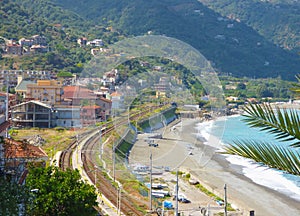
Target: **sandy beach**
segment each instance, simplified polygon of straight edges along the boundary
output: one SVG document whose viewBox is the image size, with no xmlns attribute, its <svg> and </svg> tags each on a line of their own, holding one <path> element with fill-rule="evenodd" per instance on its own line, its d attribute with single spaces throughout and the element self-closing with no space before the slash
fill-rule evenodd
<svg viewBox="0 0 300 216">
<path fill-rule="evenodd" d="M 210 145 L 204 145 L 202 141 L 196 139 L 196 132 L 195 125 L 200 122 L 199 119 L 183 119 L 182 121 L 171 124 L 167 127 L 161 130 L 162 135 L 162 139 L 155 139 L 154 142 L 158 144 L 158 147 L 149 147 L 146 140 L 149 134 L 139 134 L 138 139 L 131 151 L 130 156 L 130 164 L 149 164 L 149 158 L 151 153 L 153 160 L 153 167 L 168 167 L 172 170 L 182 170 L 190 173 L 193 177 L 198 179 L 205 187 L 220 197 L 224 197 L 224 186 L 226 183 L 228 201 L 235 208 L 240 210 L 240 215 L 249 215 L 250 210 L 254 210 L 256 216 L 300 216 L 300 202 L 287 196 L 263 186 L 256 184 L 250 179 L 243 175 L 242 171 L 240 166 L 230 164 L 223 155 L 216 153 L 217 149 L 211 146 L 218 144 L 219 140 L 211 136 L 209 140 Z M 207 205 L 209 198 L 201 197 L 196 205 Z"/>
</svg>

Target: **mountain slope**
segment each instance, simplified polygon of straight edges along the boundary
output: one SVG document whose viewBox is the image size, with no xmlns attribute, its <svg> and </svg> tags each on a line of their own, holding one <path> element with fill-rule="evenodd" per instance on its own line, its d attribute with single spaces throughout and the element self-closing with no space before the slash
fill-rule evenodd
<svg viewBox="0 0 300 216">
<path fill-rule="evenodd" d="M 291 50 L 295 52 L 300 52 L 300 1 L 294 0 L 271 0 L 267 1 L 251 0 L 246 0 L 242 1 L 236 0 L 198 0 L 224 16 L 230 17 L 233 19 L 238 19 L 250 26 L 263 36 L 274 43 L 279 45 L 285 49 Z"/>
<path fill-rule="evenodd" d="M 140 35 L 145 34 L 149 31 L 155 34 L 161 34 L 179 39 L 190 44 L 201 52 L 206 58 L 212 62 L 217 71 L 225 73 L 231 73 L 237 76 L 260 77 L 274 77 L 281 76 L 286 79 L 293 79 L 295 74 L 300 72 L 299 58 L 296 54 L 283 49 L 275 45 L 256 32 L 250 27 L 243 23 L 223 17 L 219 14 L 208 8 L 199 2 L 194 0 L 133 0 L 129 1 L 111 0 L 90 0 L 86 1 L 78 0 L 69 0 L 61 1 L 55 0 L 56 3 L 67 9 L 75 12 L 86 18 L 93 20 L 98 23 L 108 22 L 114 27 L 123 31 L 130 35 Z"/>
</svg>

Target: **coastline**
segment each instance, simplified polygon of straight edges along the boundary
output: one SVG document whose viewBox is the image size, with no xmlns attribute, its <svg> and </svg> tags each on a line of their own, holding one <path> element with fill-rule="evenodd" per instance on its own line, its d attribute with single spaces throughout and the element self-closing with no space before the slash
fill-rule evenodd
<svg viewBox="0 0 300 216">
<path fill-rule="evenodd" d="M 176 169 L 187 170 L 195 178 L 209 190 L 222 198 L 224 195 L 224 184 L 227 184 L 227 191 L 228 201 L 233 207 L 238 209 L 248 216 L 250 210 L 255 210 L 255 215 L 262 216 L 283 215 L 296 216 L 300 215 L 300 208 L 299 201 L 290 198 L 276 191 L 255 183 L 243 174 L 241 166 L 235 165 L 226 160 L 225 156 L 217 153 L 218 148 L 213 146 L 214 142 L 220 142 L 217 137 L 210 136 L 205 145 L 205 140 L 197 140 L 196 135 L 196 124 L 201 123 L 199 119 L 183 119 L 181 122 L 171 126 L 165 131 L 161 140 L 158 140 L 159 148 L 152 148 L 151 152 L 153 156 L 153 166 L 169 166 L 172 171 Z M 148 164 L 149 158 L 149 149 L 138 142 L 134 146 L 131 152 L 130 159 Z M 192 150 L 193 155 L 188 154 Z M 138 139 L 143 139 L 140 135 Z"/>
<path fill-rule="evenodd" d="M 228 200 L 234 207 L 239 209 L 248 214 L 250 210 L 254 210 L 256 215 L 267 216 L 265 215 L 272 216 L 283 215 L 296 216 L 300 215 L 300 206 L 298 201 L 289 197 L 288 196 L 254 182 L 249 178 L 244 175 L 241 165 L 232 164 L 227 160 L 225 155 L 218 154 L 216 148 L 210 147 L 212 152 L 215 153 L 202 170 L 194 170 L 190 167 L 190 172 L 199 179 L 200 182 L 213 192 L 221 197 L 224 195 L 224 183 L 227 186 Z M 206 145 L 210 146 L 214 146 L 212 142 L 221 142 L 218 138 L 211 135 L 207 141 Z M 232 117 L 230 116 L 224 116 L 211 121 L 216 121 L 225 118 Z M 187 134 L 191 129 L 189 125 L 185 130 Z"/>
</svg>

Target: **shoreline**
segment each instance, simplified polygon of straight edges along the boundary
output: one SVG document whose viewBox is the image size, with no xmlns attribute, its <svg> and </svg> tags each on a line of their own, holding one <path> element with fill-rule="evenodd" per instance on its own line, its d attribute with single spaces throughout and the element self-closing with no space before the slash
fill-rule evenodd
<svg viewBox="0 0 300 216">
<path fill-rule="evenodd" d="M 221 141 L 217 138 L 210 135 L 206 145 L 204 140 L 201 141 L 196 139 L 196 124 L 203 123 L 198 119 L 183 119 L 181 122 L 176 124 L 175 126 L 171 124 L 165 132 L 162 139 L 158 140 L 159 148 L 152 148 L 151 152 L 153 156 L 153 165 L 162 166 L 160 165 L 168 166 L 173 170 L 179 167 L 182 170 L 186 170 L 204 186 L 219 197 L 224 197 L 224 184 L 227 184 L 227 193 L 228 201 L 234 208 L 238 209 L 249 216 L 249 211 L 254 210 L 256 216 L 272 216 L 283 215 L 296 216 L 300 215 L 300 206 L 298 201 L 278 192 L 253 182 L 252 180 L 244 175 L 242 171 L 242 166 L 232 164 L 226 160 L 226 156 L 217 153 L 219 143 L 214 147 L 216 143 Z M 137 142 L 131 151 L 130 158 L 135 161 L 148 164 L 149 160 L 147 153 L 149 154 L 149 148 L 146 148 Z M 220 118 L 216 118 L 211 121 L 216 121 Z M 191 150 L 193 155 L 188 155 Z M 223 116 L 222 118 L 226 118 L 231 116 Z M 138 139 L 143 139 L 140 135 Z"/>
<path fill-rule="evenodd" d="M 257 183 L 253 182 L 253 180 L 246 176 L 243 172 L 243 166 L 231 163 L 226 159 L 226 155 L 218 154 L 216 150 L 215 153 L 209 162 L 206 166 L 207 172 L 195 171 L 191 171 L 194 175 L 198 177 L 200 181 L 204 183 L 204 185 L 210 189 L 218 195 L 224 194 L 223 188 L 226 182 L 228 194 L 228 200 L 233 206 L 248 212 L 251 210 L 255 210 L 255 215 L 267 216 L 278 215 L 285 215 L 294 216 L 300 215 L 300 208 L 299 201 L 277 191 Z M 210 135 L 207 145 L 212 145 L 208 142 L 220 142 L 219 138 Z M 226 116 L 214 119 L 211 121 L 216 121 L 233 116 Z"/>
</svg>

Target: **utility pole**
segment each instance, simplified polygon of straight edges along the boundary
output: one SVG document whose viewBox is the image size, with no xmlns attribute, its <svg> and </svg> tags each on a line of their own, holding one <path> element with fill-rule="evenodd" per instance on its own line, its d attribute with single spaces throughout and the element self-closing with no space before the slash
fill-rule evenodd
<svg viewBox="0 0 300 216">
<path fill-rule="evenodd" d="M 122 187 L 121 184 L 118 188 L 118 193 L 117 208 L 117 214 L 120 215 L 121 215 L 121 199 Z"/>
<path fill-rule="evenodd" d="M 7 75 L 7 81 L 6 85 L 7 83 L 6 90 L 6 108 L 5 113 L 6 111 L 5 115 L 7 123 L 9 120 L 9 116 L 8 118 L 9 112 L 8 108 L 9 110 L 9 79 L 10 81 L 9 76 L 9 72 Z M 5 135 L 7 139 L 8 137 L 8 127 L 7 126 L 6 131 Z"/>
<path fill-rule="evenodd" d="M 150 154 L 150 212 L 152 212 L 152 151 Z"/>
<path fill-rule="evenodd" d="M 178 184 L 178 169 L 176 172 L 176 186 L 175 190 L 176 196 L 176 201 L 175 212 L 175 216 L 178 216 L 178 193 L 179 189 Z"/>
<path fill-rule="evenodd" d="M 224 188 L 224 216 L 227 216 L 227 187 L 225 183 Z"/>
<path fill-rule="evenodd" d="M 100 151 L 100 158 L 102 161 L 102 153 L 103 155 L 102 148 L 102 125 L 100 125 L 99 136 Z"/>
<path fill-rule="evenodd" d="M 97 181 L 97 174 L 96 176 L 97 172 L 97 166 L 96 165 L 94 166 L 95 170 L 94 176 L 95 182 L 94 182 L 96 189 L 97 187 L 96 183 Z"/>
<path fill-rule="evenodd" d="M 112 157 L 113 155 L 113 180 L 115 183 L 115 147 L 113 143 L 112 155 L 113 153 Z"/>
</svg>

